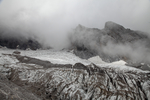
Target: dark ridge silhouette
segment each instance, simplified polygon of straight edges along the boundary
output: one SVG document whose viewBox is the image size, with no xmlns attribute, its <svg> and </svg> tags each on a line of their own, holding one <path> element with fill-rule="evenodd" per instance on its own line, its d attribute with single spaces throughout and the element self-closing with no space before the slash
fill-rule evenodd
<svg viewBox="0 0 150 100">
<path fill-rule="evenodd" d="M 2 34 L 0 34 L 0 45 L 4 47 L 6 47 L 12 49 L 20 49 L 25 50 L 29 48 L 30 49 L 35 50 L 41 48 L 42 46 L 38 41 L 32 38 L 28 38 L 21 36 L 6 36 Z"/>
</svg>

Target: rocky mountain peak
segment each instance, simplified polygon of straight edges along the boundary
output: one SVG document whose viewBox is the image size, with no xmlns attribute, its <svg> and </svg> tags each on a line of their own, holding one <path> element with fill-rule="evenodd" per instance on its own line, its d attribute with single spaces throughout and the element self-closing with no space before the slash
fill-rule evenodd
<svg viewBox="0 0 150 100">
<path fill-rule="evenodd" d="M 80 24 L 76 27 L 75 31 L 76 30 L 81 31 L 82 30 L 86 28 L 86 27 Z"/>
<path fill-rule="evenodd" d="M 123 26 L 111 21 L 109 21 L 105 23 L 105 29 L 114 30 L 121 30 L 125 29 Z"/>
</svg>

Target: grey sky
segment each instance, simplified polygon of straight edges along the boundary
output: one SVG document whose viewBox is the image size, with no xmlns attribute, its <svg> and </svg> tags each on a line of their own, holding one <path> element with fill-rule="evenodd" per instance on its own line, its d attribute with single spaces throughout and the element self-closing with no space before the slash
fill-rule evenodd
<svg viewBox="0 0 150 100">
<path fill-rule="evenodd" d="M 0 6 L 0 26 L 8 30 L 25 34 L 29 33 L 33 33 L 38 35 L 39 36 L 43 37 L 43 40 L 47 40 L 48 43 L 62 43 L 59 41 L 65 41 L 65 36 L 68 30 L 74 28 L 79 24 L 83 25 L 87 27 L 91 27 L 98 28 L 102 29 L 103 28 L 106 21 L 113 21 L 124 26 L 124 27 L 129 28 L 135 30 L 139 30 L 150 33 L 150 1 L 148 0 L 2 0 Z"/>
</svg>

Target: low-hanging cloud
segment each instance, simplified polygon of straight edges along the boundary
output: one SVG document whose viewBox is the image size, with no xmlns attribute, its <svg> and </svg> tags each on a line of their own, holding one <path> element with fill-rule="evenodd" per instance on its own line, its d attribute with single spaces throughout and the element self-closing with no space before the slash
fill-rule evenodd
<svg viewBox="0 0 150 100">
<path fill-rule="evenodd" d="M 113 21 L 122 25 L 126 27 L 126 28 L 130 28 L 136 30 L 140 30 L 145 32 L 150 33 L 150 19 L 149 21 L 150 15 L 150 1 L 148 0 L 93 0 L 41 0 L 4 0 L 0 2 L 0 31 L 6 33 L 11 34 L 15 33 L 22 34 L 27 37 L 31 35 L 32 34 L 36 35 L 43 44 L 58 48 L 63 47 L 68 45 L 68 32 L 69 30 L 75 28 L 79 23 L 88 27 L 103 28 L 105 22 L 109 20 Z"/>
<path fill-rule="evenodd" d="M 120 44 L 122 43 L 118 44 L 110 42 L 106 43 L 108 44 L 102 48 L 104 53 L 108 54 L 106 55 L 114 56 L 118 55 L 126 58 L 127 59 L 129 59 L 133 62 L 135 63 L 139 62 L 144 63 L 150 63 L 150 55 L 149 53 L 150 51 L 148 47 L 146 47 L 145 43 L 146 45 L 145 41 L 139 41 L 141 40 L 134 42 L 131 44 L 130 43 Z M 127 58 L 125 57 L 129 57 Z"/>
<path fill-rule="evenodd" d="M 107 62 L 110 62 L 122 59 L 128 62 L 137 63 L 150 63 L 150 52 L 149 48 L 150 48 L 149 42 L 150 44 L 150 39 L 147 35 L 143 35 L 142 33 L 138 31 L 134 31 L 129 29 L 126 29 L 122 26 L 112 22 L 110 21 L 106 23 L 104 29 L 90 28 L 85 27 L 81 25 L 80 25 L 75 29 L 74 33 L 70 36 L 70 40 L 71 40 L 74 47 L 77 47 L 78 51 L 85 52 L 86 54 L 88 49 L 89 53 L 93 53 L 94 55 L 89 56 L 95 56 L 95 54 L 99 55 L 102 59 L 103 60 Z M 88 59 L 88 56 L 87 57 Z"/>
</svg>

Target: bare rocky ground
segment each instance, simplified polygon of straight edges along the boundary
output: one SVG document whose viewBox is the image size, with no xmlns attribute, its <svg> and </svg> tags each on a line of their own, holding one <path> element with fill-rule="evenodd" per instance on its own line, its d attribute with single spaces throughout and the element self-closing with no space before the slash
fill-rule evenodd
<svg viewBox="0 0 150 100">
<path fill-rule="evenodd" d="M 3 100 L 41 100 L 31 92 L 26 89 L 21 87 L 22 86 L 17 85 L 8 79 L 5 75 L 1 74 L 0 75 L 0 99 Z"/>
<path fill-rule="evenodd" d="M 137 69 L 133 68 L 132 70 L 119 70 L 115 68 L 107 66 L 108 67 L 103 67 L 104 65 L 99 66 L 94 64 L 86 65 L 81 64 L 83 63 L 77 63 L 73 65 L 71 64 L 54 64 L 48 61 L 44 61 L 30 57 L 26 56 L 22 56 L 17 54 L 2 54 L 0 58 L 1 62 L 0 67 L 0 71 L 1 75 L 0 80 L 0 97 L 3 100 L 39 100 L 37 99 L 44 100 L 150 100 L 150 71 L 144 71 Z"/>
</svg>

